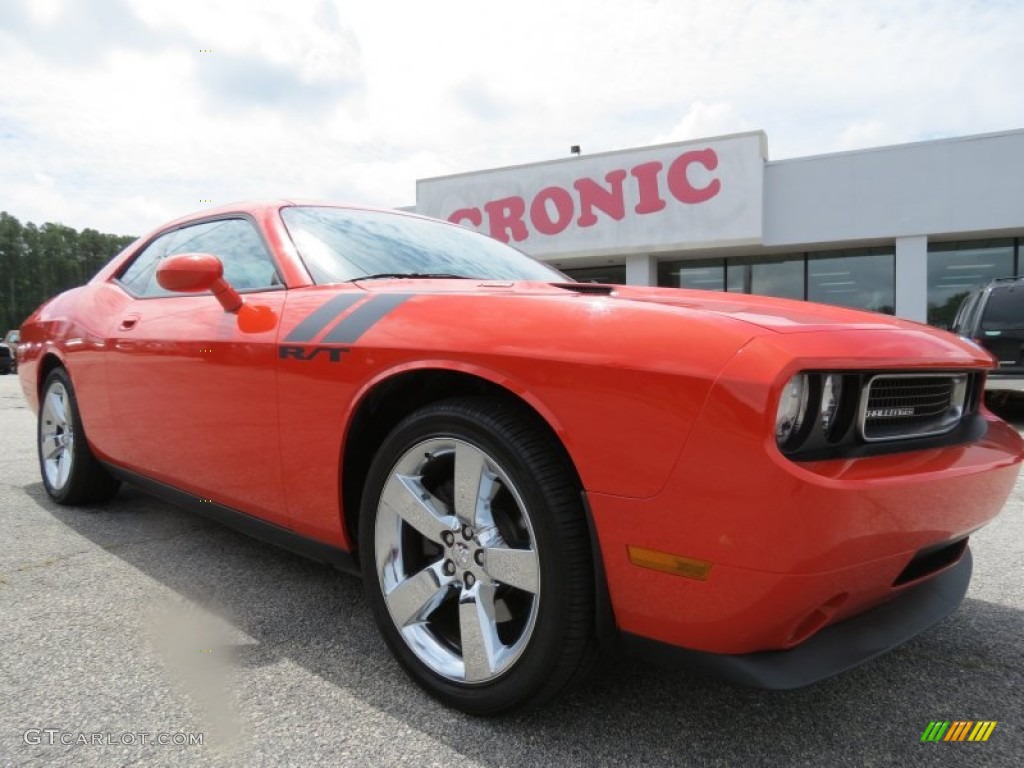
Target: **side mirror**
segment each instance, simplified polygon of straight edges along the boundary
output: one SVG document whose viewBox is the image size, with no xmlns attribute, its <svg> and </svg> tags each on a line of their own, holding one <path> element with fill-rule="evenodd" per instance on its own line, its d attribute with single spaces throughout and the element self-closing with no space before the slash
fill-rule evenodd
<svg viewBox="0 0 1024 768">
<path fill-rule="evenodd" d="M 227 312 L 236 312 L 243 304 L 240 296 L 223 277 L 223 265 L 217 257 L 210 254 L 198 253 L 185 253 L 172 256 L 163 260 L 157 270 L 157 281 L 165 290 L 187 293 L 198 293 L 210 290 Z"/>
</svg>

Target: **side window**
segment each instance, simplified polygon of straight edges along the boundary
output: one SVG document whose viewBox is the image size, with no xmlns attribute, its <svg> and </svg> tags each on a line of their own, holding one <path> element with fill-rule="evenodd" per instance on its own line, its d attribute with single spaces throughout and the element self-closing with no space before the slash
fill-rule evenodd
<svg viewBox="0 0 1024 768">
<path fill-rule="evenodd" d="M 184 248 L 175 252 L 193 251 L 212 254 L 220 258 L 224 266 L 224 277 L 239 291 L 266 289 L 282 285 L 273 262 L 253 224 L 243 219 L 230 219 L 199 225 L 203 230 L 188 238 Z"/>
<path fill-rule="evenodd" d="M 140 255 L 136 257 L 124 272 L 120 275 L 119 280 L 131 293 L 142 296 L 161 295 L 167 294 L 157 283 L 155 277 L 155 271 L 159 262 L 165 255 L 174 238 L 179 234 L 175 231 L 161 236 L 149 245 Z"/>
<path fill-rule="evenodd" d="M 160 287 L 156 279 L 156 269 L 162 259 L 181 253 L 196 252 L 209 253 L 218 257 L 223 262 L 225 278 L 239 291 L 268 289 L 282 285 L 273 262 L 253 224 L 246 219 L 225 219 L 182 228 L 160 236 L 139 255 L 120 276 L 120 282 L 134 294 L 146 297 L 176 295 Z"/>
</svg>

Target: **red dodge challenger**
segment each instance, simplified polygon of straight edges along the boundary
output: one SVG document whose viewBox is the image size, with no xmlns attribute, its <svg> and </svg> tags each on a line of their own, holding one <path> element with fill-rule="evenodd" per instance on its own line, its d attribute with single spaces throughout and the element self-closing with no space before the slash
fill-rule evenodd
<svg viewBox="0 0 1024 768">
<path fill-rule="evenodd" d="M 848 669 L 902 643 L 957 609 L 971 577 L 968 537 L 997 514 L 1017 478 L 1023 448 L 1018 433 L 985 410 L 981 398 L 992 359 L 985 351 L 942 331 L 877 314 L 745 295 L 576 283 L 510 247 L 458 226 L 399 212 L 283 201 L 225 207 L 176 220 L 131 245 L 88 283 L 44 303 L 23 325 L 18 376 L 38 419 L 39 460 L 45 489 L 58 504 L 96 504 L 129 481 L 256 536 L 361 575 L 384 640 L 412 678 L 445 704 L 475 714 L 496 714 L 539 705 L 586 675 L 602 649 L 616 648 L 683 661 L 746 684 L 775 688 L 799 687 Z"/>
</svg>

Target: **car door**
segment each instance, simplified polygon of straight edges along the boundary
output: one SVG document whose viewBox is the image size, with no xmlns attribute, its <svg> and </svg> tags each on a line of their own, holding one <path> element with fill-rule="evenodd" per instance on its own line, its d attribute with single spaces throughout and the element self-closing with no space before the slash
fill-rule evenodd
<svg viewBox="0 0 1024 768">
<path fill-rule="evenodd" d="M 185 491 L 281 524 L 288 524 L 282 489 L 277 412 L 276 339 L 285 293 L 275 262 L 254 222 L 241 216 L 200 222 L 169 231 L 156 238 L 115 279 L 130 296 L 114 325 L 108 355 L 111 407 L 119 420 L 116 459 L 132 470 Z M 247 306 L 240 312 L 226 312 L 213 294 L 174 294 L 160 288 L 155 270 L 166 257 L 185 252 L 211 253 L 222 260 L 226 280 L 242 294 Z M 260 322 L 250 322 L 255 313 Z"/>
</svg>

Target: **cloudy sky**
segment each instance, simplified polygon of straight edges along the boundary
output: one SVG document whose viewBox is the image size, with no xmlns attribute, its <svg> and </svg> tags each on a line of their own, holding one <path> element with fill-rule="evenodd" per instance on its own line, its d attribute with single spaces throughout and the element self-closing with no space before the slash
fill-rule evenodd
<svg viewBox="0 0 1024 768">
<path fill-rule="evenodd" d="M 116 233 L 141 234 L 168 219 L 211 205 L 240 199 L 293 196 L 395 206 L 415 203 L 415 179 L 561 157 L 576 143 L 587 153 L 763 128 L 773 159 L 933 138 L 1024 128 L 1024 2 L 1017 0 L 519 0 L 501 3 L 484 0 L 289 0 L 0 0 L 0 207 L 24 221 L 54 221 Z"/>
</svg>

